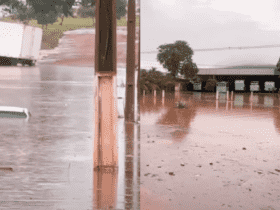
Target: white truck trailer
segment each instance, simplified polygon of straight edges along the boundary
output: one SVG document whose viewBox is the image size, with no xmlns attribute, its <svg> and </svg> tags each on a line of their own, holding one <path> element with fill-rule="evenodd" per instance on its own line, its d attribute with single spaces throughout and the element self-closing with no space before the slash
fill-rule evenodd
<svg viewBox="0 0 280 210">
<path fill-rule="evenodd" d="M 41 48 L 42 36 L 43 33 L 41 28 L 26 25 L 18 23 L 0 22 L 0 65 L 11 65 L 15 66 L 19 63 L 23 65 L 27 65 L 31 66 L 35 65 L 36 62 L 39 56 L 39 52 Z"/>
</svg>

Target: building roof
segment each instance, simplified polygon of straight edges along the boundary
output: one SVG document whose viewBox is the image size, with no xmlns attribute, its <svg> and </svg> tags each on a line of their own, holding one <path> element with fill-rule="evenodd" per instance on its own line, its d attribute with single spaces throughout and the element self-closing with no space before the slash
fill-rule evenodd
<svg viewBox="0 0 280 210">
<path fill-rule="evenodd" d="M 256 66 L 250 65 L 252 66 L 233 66 L 221 68 L 199 68 L 198 76 L 199 75 L 249 75 L 247 76 L 256 75 L 280 75 L 280 71 L 276 71 L 276 66 L 270 65 L 254 65 Z"/>
</svg>

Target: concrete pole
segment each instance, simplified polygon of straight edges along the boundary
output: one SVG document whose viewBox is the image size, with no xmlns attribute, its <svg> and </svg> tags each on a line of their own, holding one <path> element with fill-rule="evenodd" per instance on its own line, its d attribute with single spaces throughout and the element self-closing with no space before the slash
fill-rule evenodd
<svg viewBox="0 0 280 210">
<path fill-rule="evenodd" d="M 156 97 L 156 90 L 154 90 L 154 97 Z"/>
<path fill-rule="evenodd" d="M 228 111 L 228 107 L 229 101 L 227 99 L 226 104 L 226 111 Z"/>
<path fill-rule="evenodd" d="M 229 91 L 227 91 L 227 102 L 229 99 Z"/>
<path fill-rule="evenodd" d="M 162 98 L 165 98 L 165 90 L 162 90 Z"/>
<path fill-rule="evenodd" d="M 217 99 L 216 101 L 216 112 L 218 109 L 218 105 L 219 101 Z"/>
<path fill-rule="evenodd" d="M 95 39 L 95 84 L 97 84 L 95 92 L 95 120 L 94 157 L 94 168 L 99 169 L 105 167 L 114 168 L 118 168 L 117 137 L 117 104 L 116 59 L 116 15 L 115 11 L 116 5 L 115 0 L 105 0 L 103 1 L 99 0 L 95 3 L 97 4 L 96 19 L 96 31 L 97 31 Z M 109 48 L 105 47 L 109 45 Z"/>
<path fill-rule="evenodd" d="M 251 91 L 251 95 L 250 100 L 252 103 L 253 99 L 253 91 Z"/>
<path fill-rule="evenodd" d="M 231 91 L 231 101 L 233 101 L 233 91 Z"/>
<path fill-rule="evenodd" d="M 94 146 L 93 161 L 94 165 L 93 182 L 93 188 L 96 196 L 94 200 L 94 208 L 101 209 L 106 209 L 110 207 L 115 208 L 117 197 L 116 193 L 117 185 L 116 181 L 118 166 L 117 131 L 117 121 L 118 117 L 117 112 L 117 93 L 116 60 L 116 0 L 96 0 L 96 22 L 95 45 L 95 73 L 94 84 L 96 84 L 94 94 L 95 92 L 95 110 L 94 119 L 95 123 L 94 127 Z"/>
<path fill-rule="evenodd" d="M 145 98 L 145 90 L 143 90 L 143 95 Z"/>
<path fill-rule="evenodd" d="M 218 100 L 219 95 L 219 91 L 217 89 L 216 91 L 216 100 Z"/>
</svg>

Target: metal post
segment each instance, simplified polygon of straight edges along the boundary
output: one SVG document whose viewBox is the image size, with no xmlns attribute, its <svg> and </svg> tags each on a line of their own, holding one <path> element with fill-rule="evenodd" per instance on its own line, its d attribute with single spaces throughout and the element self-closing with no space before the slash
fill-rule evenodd
<svg viewBox="0 0 280 210">
<path fill-rule="evenodd" d="M 251 91 L 251 95 L 250 100 L 252 103 L 253 99 L 253 91 Z"/>
<path fill-rule="evenodd" d="M 156 90 L 154 90 L 154 97 L 156 97 Z"/>
<path fill-rule="evenodd" d="M 166 97 L 165 96 L 165 90 L 162 90 L 162 98 Z"/>
<path fill-rule="evenodd" d="M 128 3 L 128 12 L 127 33 L 127 57 L 126 61 L 127 63 L 126 92 L 126 101 L 125 116 L 125 120 L 130 122 L 134 122 L 135 121 L 134 117 L 135 103 L 134 99 L 135 83 L 135 29 L 136 19 L 135 14 L 135 0 L 129 0 Z"/>
<path fill-rule="evenodd" d="M 216 91 L 216 100 L 218 100 L 219 95 L 219 91 L 217 89 Z"/>
<path fill-rule="evenodd" d="M 233 91 L 231 91 L 231 101 L 233 101 Z"/>
<path fill-rule="evenodd" d="M 145 96 L 145 90 L 143 90 L 143 96 Z"/>
</svg>

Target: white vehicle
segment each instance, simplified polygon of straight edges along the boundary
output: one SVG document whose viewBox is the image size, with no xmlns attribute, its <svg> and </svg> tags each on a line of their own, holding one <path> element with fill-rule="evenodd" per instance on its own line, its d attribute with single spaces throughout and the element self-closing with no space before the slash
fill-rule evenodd
<svg viewBox="0 0 280 210">
<path fill-rule="evenodd" d="M 34 66 L 39 56 L 39 52 L 41 48 L 42 36 L 43 32 L 41 28 L 26 25 L 17 23 L 0 22 L 0 65 L 12 65 L 14 66 L 21 62 L 22 66 L 26 64 L 30 66 Z"/>
</svg>

